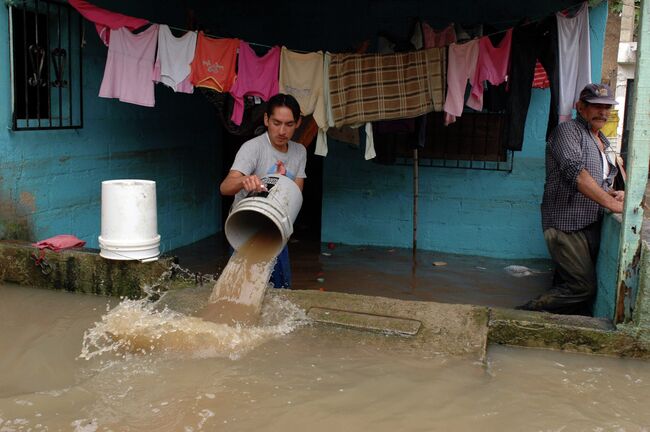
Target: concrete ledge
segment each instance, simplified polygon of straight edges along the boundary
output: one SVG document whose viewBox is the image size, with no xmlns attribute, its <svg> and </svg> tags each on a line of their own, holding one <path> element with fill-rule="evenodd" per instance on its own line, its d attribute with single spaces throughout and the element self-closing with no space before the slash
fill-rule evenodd
<svg viewBox="0 0 650 432">
<path fill-rule="evenodd" d="M 322 314 L 315 316 L 316 321 L 323 324 L 350 327 L 360 330 L 393 334 L 392 343 L 420 350 L 424 353 L 469 356 L 484 360 L 487 347 L 488 309 L 484 307 L 416 301 L 408 301 L 331 292 L 288 290 L 269 290 L 268 295 L 281 297 L 290 301 L 306 311 L 317 309 L 338 311 L 335 319 L 325 319 Z M 409 337 L 397 336 L 396 326 L 403 331 L 412 331 Z"/>
<path fill-rule="evenodd" d="M 642 335 L 637 333 L 635 328 L 620 328 L 616 329 L 608 322 L 600 319 L 587 317 L 554 315 L 548 313 L 530 312 L 495 308 L 490 311 L 488 342 L 493 343 L 516 346 L 550 349 L 574 352 L 604 355 L 640 358 L 650 358 L 650 343 Z"/>
<path fill-rule="evenodd" d="M 170 270 L 173 258 L 164 257 L 155 262 L 145 263 L 134 261 L 115 261 L 102 258 L 96 251 L 83 249 L 67 250 L 56 253 L 47 249 L 45 253 L 46 266 L 40 267 L 30 255 L 38 256 L 38 249 L 25 242 L 0 241 L 0 281 L 45 288 L 110 296 L 125 296 L 131 298 L 142 297 L 142 287 L 156 283 L 164 274 Z"/>
<path fill-rule="evenodd" d="M 422 326 L 421 322 L 416 320 L 369 314 L 332 309 L 313 307 L 307 313 L 308 317 L 317 322 L 338 325 L 343 327 L 373 331 L 406 336 L 415 336 Z"/>
</svg>

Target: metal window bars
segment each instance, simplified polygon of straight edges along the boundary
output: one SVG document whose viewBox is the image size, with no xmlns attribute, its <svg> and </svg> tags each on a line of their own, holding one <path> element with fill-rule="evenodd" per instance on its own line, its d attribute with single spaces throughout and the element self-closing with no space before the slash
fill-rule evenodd
<svg viewBox="0 0 650 432">
<path fill-rule="evenodd" d="M 445 126 L 443 120 L 443 113 L 432 113 L 427 116 L 426 146 L 418 151 L 418 165 L 424 167 L 435 167 L 461 169 L 512 172 L 514 164 L 514 151 L 504 148 L 504 128 L 507 118 L 507 114 L 496 112 L 465 112 L 455 123 Z M 407 145 L 398 149 L 394 164 L 412 166 L 414 161 L 411 148 Z"/>
<path fill-rule="evenodd" d="M 28 130 L 75 129 L 83 127 L 82 52 L 82 17 L 66 3 L 55 0 L 15 0 L 7 3 L 9 10 L 9 26 L 12 103 L 12 130 L 17 131 Z"/>
</svg>

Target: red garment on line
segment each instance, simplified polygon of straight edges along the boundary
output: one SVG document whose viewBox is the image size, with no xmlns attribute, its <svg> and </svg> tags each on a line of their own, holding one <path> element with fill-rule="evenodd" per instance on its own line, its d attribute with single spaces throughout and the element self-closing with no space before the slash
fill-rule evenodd
<svg viewBox="0 0 650 432">
<path fill-rule="evenodd" d="M 532 88 L 536 88 L 543 89 L 550 87 L 550 83 L 546 72 L 541 63 L 537 60 L 535 68 L 533 80 L 532 84 Z"/>
<path fill-rule="evenodd" d="M 104 9 L 93 5 L 83 0 L 68 0 L 69 4 L 73 7 L 86 19 L 94 23 L 99 36 L 106 46 L 109 46 L 110 34 L 109 30 L 124 27 L 132 31 L 142 27 L 150 22 L 144 19 L 132 17 Z"/>
<path fill-rule="evenodd" d="M 87 243 L 72 235 L 59 235 L 31 244 L 41 250 L 48 248 L 56 252 L 67 249 L 78 247 L 82 247 Z"/>
</svg>

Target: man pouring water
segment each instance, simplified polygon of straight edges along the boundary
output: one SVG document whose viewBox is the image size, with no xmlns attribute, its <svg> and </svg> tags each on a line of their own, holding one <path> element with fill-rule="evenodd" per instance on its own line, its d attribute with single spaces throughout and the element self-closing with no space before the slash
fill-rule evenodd
<svg viewBox="0 0 650 432">
<path fill-rule="evenodd" d="M 306 150 L 304 146 L 291 140 L 300 123 L 300 107 L 297 101 L 292 95 L 278 94 L 269 99 L 264 119 L 267 132 L 244 143 L 237 153 L 230 171 L 219 187 L 222 195 L 234 196 L 233 207 L 250 192 L 261 192 L 266 189 L 260 178 L 270 174 L 281 174 L 293 179 L 302 192 L 304 184 L 306 161 Z M 291 272 L 287 244 L 279 254 L 271 276 L 271 284 L 277 288 L 289 288 L 291 284 Z"/>
</svg>

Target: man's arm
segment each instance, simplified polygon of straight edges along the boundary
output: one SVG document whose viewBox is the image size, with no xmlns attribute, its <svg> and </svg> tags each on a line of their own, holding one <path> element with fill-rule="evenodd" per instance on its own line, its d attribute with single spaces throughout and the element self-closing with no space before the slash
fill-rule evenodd
<svg viewBox="0 0 650 432">
<path fill-rule="evenodd" d="M 231 170 L 224 180 L 222 182 L 220 186 L 220 191 L 222 195 L 231 196 L 237 194 L 240 190 L 244 189 L 249 192 L 254 191 L 260 192 L 266 189 L 260 179 L 256 175 L 246 176 L 239 171 Z"/>
<path fill-rule="evenodd" d="M 304 183 L 304 178 L 295 178 L 295 182 L 301 191 L 301 192 L 303 191 Z"/>
<path fill-rule="evenodd" d="M 577 186 L 577 190 L 585 196 L 593 201 L 615 213 L 622 213 L 623 209 L 623 202 L 618 200 L 609 193 L 603 190 L 596 182 L 586 169 L 582 169 L 579 173 L 576 180 Z"/>
</svg>

